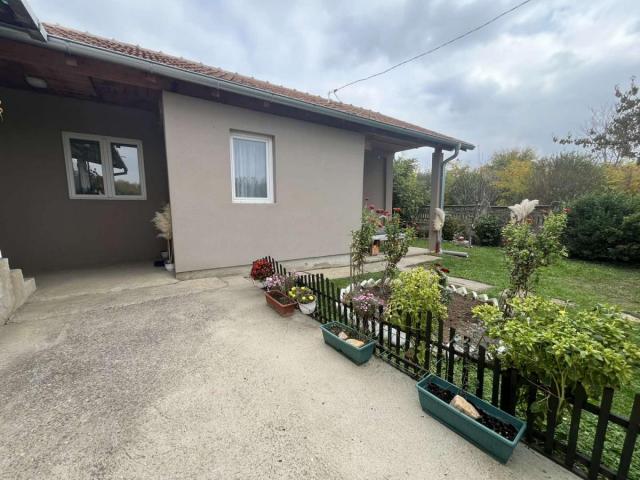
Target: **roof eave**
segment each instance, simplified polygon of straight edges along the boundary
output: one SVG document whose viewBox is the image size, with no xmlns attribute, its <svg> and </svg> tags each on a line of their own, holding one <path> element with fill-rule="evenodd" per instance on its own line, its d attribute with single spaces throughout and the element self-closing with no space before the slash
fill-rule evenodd
<svg viewBox="0 0 640 480">
<path fill-rule="evenodd" d="M 49 35 L 45 42 L 36 40 L 12 29 L 0 27 L 0 35 L 15 40 L 36 44 L 68 53 L 88 57 L 137 69 L 146 71 L 150 73 L 248 96 L 304 110 L 370 127 L 379 129 L 416 140 L 420 144 L 446 150 L 454 150 L 458 144 L 462 151 L 475 149 L 474 145 L 460 140 L 432 135 L 347 113 L 260 89 L 194 72 L 189 71 L 133 56 L 111 51 L 103 48 Z"/>
</svg>

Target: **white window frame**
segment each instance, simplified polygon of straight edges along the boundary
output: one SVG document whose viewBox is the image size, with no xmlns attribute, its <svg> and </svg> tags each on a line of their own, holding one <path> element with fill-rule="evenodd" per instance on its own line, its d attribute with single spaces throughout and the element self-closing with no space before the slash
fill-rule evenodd
<svg viewBox="0 0 640 480">
<path fill-rule="evenodd" d="M 232 132 L 230 135 L 230 149 L 231 177 L 232 203 L 251 204 L 274 204 L 273 158 L 273 142 L 272 137 L 264 135 L 252 134 L 246 133 Z M 234 139 L 248 140 L 261 142 L 265 144 L 266 152 L 267 198 L 257 197 L 238 197 L 236 194 L 236 189 L 234 143 Z"/>
<path fill-rule="evenodd" d="M 71 132 L 62 132 L 63 146 L 67 176 L 69 197 L 71 199 L 108 200 L 147 200 L 146 185 L 144 163 L 143 146 L 140 140 L 116 137 L 104 136 Z M 104 195 L 80 194 L 76 194 L 73 170 L 73 166 L 70 143 L 71 139 L 88 140 L 98 142 L 100 146 L 100 151 L 103 171 Z M 136 145 L 138 153 L 138 166 L 140 179 L 141 191 L 141 195 L 116 195 L 115 190 L 115 178 L 113 174 L 113 162 L 111 156 L 111 143 L 118 143 L 132 145 Z"/>
</svg>

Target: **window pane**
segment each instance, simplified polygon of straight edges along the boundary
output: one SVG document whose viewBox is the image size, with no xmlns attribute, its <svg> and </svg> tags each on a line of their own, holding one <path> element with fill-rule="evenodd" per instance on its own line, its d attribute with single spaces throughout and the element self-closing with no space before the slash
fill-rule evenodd
<svg viewBox="0 0 640 480">
<path fill-rule="evenodd" d="M 268 198 L 267 190 L 267 142 L 237 138 L 233 138 L 235 185 L 236 197 L 243 198 Z"/>
<path fill-rule="evenodd" d="M 92 195 L 105 195 L 104 187 L 103 168 L 100 150 L 100 146 L 99 141 L 75 139 L 70 139 L 72 163 L 75 191 L 76 194 Z"/>
<path fill-rule="evenodd" d="M 111 143 L 111 155 L 113 166 L 114 183 L 116 195 L 142 195 L 139 166 L 138 149 L 137 145 L 132 145 L 117 143 Z"/>
</svg>

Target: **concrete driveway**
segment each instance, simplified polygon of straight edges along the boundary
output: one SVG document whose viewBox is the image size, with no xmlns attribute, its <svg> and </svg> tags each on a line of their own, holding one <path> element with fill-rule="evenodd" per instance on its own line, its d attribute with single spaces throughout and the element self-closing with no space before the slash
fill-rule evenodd
<svg viewBox="0 0 640 480">
<path fill-rule="evenodd" d="M 242 277 L 188 281 L 105 292 L 34 297 L 8 325 L 0 327 L 0 479 L 88 478 L 353 479 L 567 479 L 576 477 L 521 445 L 505 467 L 422 413 L 412 380 L 376 359 L 358 368 L 324 344 L 316 322 L 299 314 L 289 319 L 280 318 L 265 305 L 263 294 Z"/>
</svg>

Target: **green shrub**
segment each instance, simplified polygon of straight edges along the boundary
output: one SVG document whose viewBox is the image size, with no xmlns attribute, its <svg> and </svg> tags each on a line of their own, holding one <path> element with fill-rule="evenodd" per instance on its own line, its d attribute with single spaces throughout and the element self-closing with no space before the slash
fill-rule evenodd
<svg viewBox="0 0 640 480">
<path fill-rule="evenodd" d="M 507 299 L 515 296 L 526 297 L 537 281 L 539 269 L 550 265 L 560 257 L 566 256 L 566 251 L 561 242 L 561 238 L 566 226 L 567 217 L 564 213 L 556 214 L 552 213 L 546 218 L 542 228 L 536 231 L 527 217 L 520 221 L 507 224 L 502 231 L 504 239 L 504 252 L 510 272 L 509 287 L 506 293 Z"/>
<path fill-rule="evenodd" d="M 617 192 L 609 192 L 601 194 L 592 194 L 581 197 L 572 204 L 568 214 L 568 223 L 564 240 L 570 255 L 574 257 L 590 260 L 620 261 L 629 262 L 640 262 L 640 196 Z"/>
<path fill-rule="evenodd" d="M 453 240 L 456 236 L 460 235 L 464 235 L 466 238 L 466 227 L 465 223 L 460 220 L 457 217 L 447 216 L 446 215 L 444 225 L 442 231 L 442 236 L 443 240 Z"/>
<path fill-rule="evenodd" d="M 500 218 L 494 215 L 483 215 L 477 219 L 474 225 L 474 230 L 478 243 L 485 246 L 497 246 L 500 244 L 502 233 L 502 229 L 504 226 L 504 221 Z"/>
<path fill-rule="evenodd" d="M 640 364 L 640 349 L 627 337 L 631 326 L 613 307 L 599 306 L 591 310 L 568 310 L 546 299 L 531 296 L 524 299 L 514 299 L 511 305 L 512 317 L 505 317 L 498 307 L 491 305 L 482 305 L 474 308 L 472 313 L 487 326 L 489 336 L 501 341 L 497 344 L 492 344 L 489 349 L 502 360 L 504 365 L 515 368 L 526 377 L 537 380 L 550 387 L 552 394 L 559 398 L 559 414 L 567 405 L 565 395 L 581 383 L 592 398 L 600 396 L 604 387 L 618 388 L 632 379 L 634 368 Z M 535 411 L 543 411 L 546 406 L 548 397 L 537 403 Z"/>
<path fill-rule="evenodd" d="M 392 282 L 392 293 L 387 305 L 386 312 L 391 322 L 405 327 L 406 314 L 411 315 L 413 320 L 412 328 L 420 328 L 419 320 L 424 318 L 425 311 L 431 311 L 434 318 L 444 318 L 448 310 L 442 301 L 439 275 L 432 270 L 426 270 L 420 266 L 414 269 L 402 272 Z"/>
</svg>

